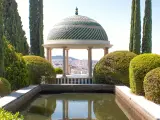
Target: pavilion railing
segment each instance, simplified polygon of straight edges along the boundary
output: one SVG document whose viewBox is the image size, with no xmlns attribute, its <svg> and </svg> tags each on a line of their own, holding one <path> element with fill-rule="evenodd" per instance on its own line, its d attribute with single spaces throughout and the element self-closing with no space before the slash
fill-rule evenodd
<svg viewBox="0 0 160 120">
<path fill-rule="evenodd" d="M 92 78 L 56 78 L 56 84 L 93 84 Z"/>
</svg>

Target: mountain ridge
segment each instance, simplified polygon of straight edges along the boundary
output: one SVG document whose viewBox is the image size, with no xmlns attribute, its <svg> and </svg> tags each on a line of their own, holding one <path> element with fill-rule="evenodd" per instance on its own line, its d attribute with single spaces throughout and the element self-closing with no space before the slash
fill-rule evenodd
<svg viewBox="0 0 160 120">
<path fill-rule="evenodd" d="M 57 56 L 52 56 L 52 59 L 63 59 L 63 56 L 59 55 L 55 55 Z M 80 60 L 78 59 L 73 57 L 69 57 L 69 59 L 76 60 Z"/>
</svg>

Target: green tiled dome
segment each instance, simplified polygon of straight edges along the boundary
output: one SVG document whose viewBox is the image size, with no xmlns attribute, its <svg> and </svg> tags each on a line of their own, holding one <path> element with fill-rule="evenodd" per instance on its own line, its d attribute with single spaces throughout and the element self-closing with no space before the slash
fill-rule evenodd
<svg viewBox="0 0 160 120">
<path fill-rule="evenodd" d="M 85 16 L 77 15 L 75 15 L 64 19 L 53 27 L 53 28 L 50 32 L 47 39 L 50 40 L 61 40 L 66 39 L 89 40 L 104 40 L 108 41 L 108 39 L 107 35 L 105 31 L 100 24 L 96 22 L 96 21 Z"/>
</svg>

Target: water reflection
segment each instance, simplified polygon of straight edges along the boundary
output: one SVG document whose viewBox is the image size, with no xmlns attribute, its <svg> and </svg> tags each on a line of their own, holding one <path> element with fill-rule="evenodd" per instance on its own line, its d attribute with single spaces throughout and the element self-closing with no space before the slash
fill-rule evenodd
<svg viewBox="0 0 160 120">
<path fill-rule="evenodd" d="M 30 104 L 31 105 L 27 108 L 26 112 L 27 112 L 25 116 L 25 119 L 28 120 L 49 120 L 50 117 L 54 112 L 56 108 L 56 100 L 55 98 L 54 100 L 52 96 L 43 96 L 42 98 L 42 96 L 38 98 Z"/>
<path fill-rule="evenodd" d="M 114 95 L 112 94 L 82 94 L 78 93 L 80 94 L 61 94 L 45 95 L 41 95 L 28 106 L 22 113 L 25 117 L 25 120 L 74 120 L 72 119 L 81 120 L 127 120 L 126 116 L 123 113 L 116 104 L 114 99 L 115 99 Z"/>
<path fill-rule="evenodd" d="M 93 107 L 94 113 L 97 119 L 100 120 L 125 120 L 126 118 L 126 117 L 123 113 L 122 115 L 122 111 L 116 107 L 118 107 L 113 101 L 115 100 L 111 98 L 107 98 L 109 99 L 101 100 L 95 100 L 93 103 Z"/>
</svg>

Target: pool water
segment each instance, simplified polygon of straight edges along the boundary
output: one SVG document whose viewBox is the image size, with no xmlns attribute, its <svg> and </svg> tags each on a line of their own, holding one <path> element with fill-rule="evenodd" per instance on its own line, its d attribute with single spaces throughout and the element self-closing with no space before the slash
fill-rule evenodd
<svg viewBox="0 0 160 120">
<path fill-rule="evenodd" d="M 122 111 L 118 106 L 115 101 L 115 96 L 114 94 L 102 93 L 75 93 L 64 93 L 62 94 L 41 94 L 39 95 L 26 106 L 22 109 L 20 113 L 24 116 L 25 120 L 128 120 L 127 118 Z"/>
</svg>

